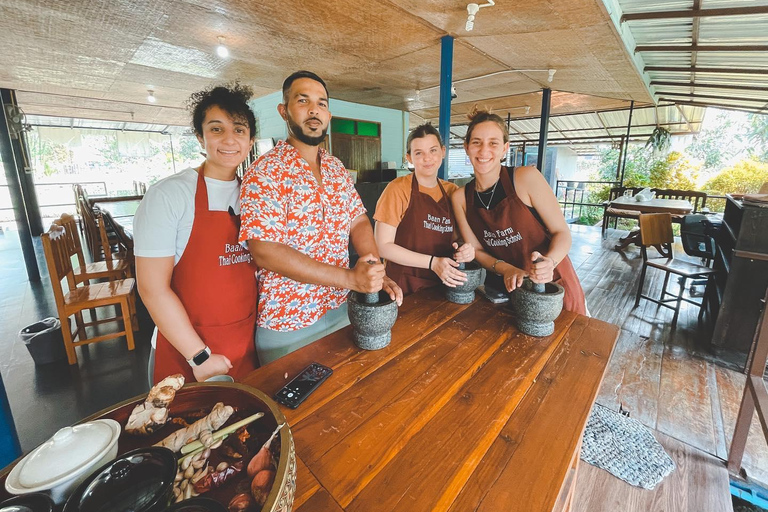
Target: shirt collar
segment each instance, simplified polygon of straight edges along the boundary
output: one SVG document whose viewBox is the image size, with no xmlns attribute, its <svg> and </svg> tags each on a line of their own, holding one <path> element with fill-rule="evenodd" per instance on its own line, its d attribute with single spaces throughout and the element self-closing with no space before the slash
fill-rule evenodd
<svg viewBox="0 0 768 512">
<path fill-rule="evenodd" d="M 279 140 L 277 144 L 275 149 L 278 149 L 283 152 L 288 159 L 302 159 L 302 158 L 297 149 L 285 140 Z M 328 152 L 324 148 L 320 147 L 319 152 L 321 166 L 324 164 L 328 157 Z"/>
</svg>

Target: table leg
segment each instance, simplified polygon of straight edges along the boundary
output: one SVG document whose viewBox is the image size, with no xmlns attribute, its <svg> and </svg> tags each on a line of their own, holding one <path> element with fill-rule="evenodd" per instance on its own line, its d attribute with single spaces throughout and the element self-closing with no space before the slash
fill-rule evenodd
<svg viewBox="0 0 768 512">
<path fill-rule="evenodd" d="M 640 229 L 634 229 L 625 236 L 619 239 L 619 243 L 615 245 L 614 250 L 622 250 L 632 244 L 640 245 Z"/>
</svg>

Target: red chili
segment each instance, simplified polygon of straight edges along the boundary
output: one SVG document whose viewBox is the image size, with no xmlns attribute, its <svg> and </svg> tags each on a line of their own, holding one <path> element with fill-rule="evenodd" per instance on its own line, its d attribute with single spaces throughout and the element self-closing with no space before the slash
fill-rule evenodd
<svg viewBox="0 0 768 512">
<path fill-rule="evenodd" d="M 194 484 L 194 489 L 199 495 L 221 486 L 227 481 L 242 471 L 244 465 L 243 461 L 239 461 L 220 471 L 211 473 L 204 477 Z"/>
</svg>

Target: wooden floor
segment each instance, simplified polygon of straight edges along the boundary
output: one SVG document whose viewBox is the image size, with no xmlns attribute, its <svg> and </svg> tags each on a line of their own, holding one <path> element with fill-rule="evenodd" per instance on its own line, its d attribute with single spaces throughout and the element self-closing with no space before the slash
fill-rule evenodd
<svg viewBox="0 0 768 512">
<path fill-rule="evenodd" d="M 741 356 L 737 354 L 712 353 L 707 347 L 710 327 L 699 327 L 697 320 L 698 309 L 691 305 L 683 305 L 677 329 L 670 329 L 672 311 L 643 300 L 638 308 L 633 307 L 642 259 L 637 246 L 618 252 L 612 249 L 622 232 L 610 230 L 608 240 L 602 240 L 595 228 L 572 226 L 574 244 L 571 255 L 585 291 L 589 310 L 594 317 L 620 325 L 622 331 L 597 400 L 600 404 L 615 410 L 621 405 L 634 418 L 653 429 L 678 464 L 677 475 L 673 475 L 653 492 L 639 490 L 621 482 L 603 471 L 586 465 L 578 480 L 580 493 L 573 509 L 580 511 L 618 510 L 645 510 L 730 510 L 728 491 L 728 477 L 722 460 L 726 459 L 746 377 L 738 370 Z M 758 420 L 754 417 L 743 463 L 747 476 L 759 485 L 768 488 L 768 446 L 763 439 Z M 658 295 L 664 275 L 649 268 L 645 291 Z M 706 492 L 705 497 L 682 498 L 694 492 Z M 620 491 L 627 501 L 610 497 Z M 674 254 L 685 256 L 679 243 Z M 663 503 L 679 503 L 674 507 L 668 507 Z M 636 508 L 626 507 L 629 502 L 636 504 Z"/>
</svg>

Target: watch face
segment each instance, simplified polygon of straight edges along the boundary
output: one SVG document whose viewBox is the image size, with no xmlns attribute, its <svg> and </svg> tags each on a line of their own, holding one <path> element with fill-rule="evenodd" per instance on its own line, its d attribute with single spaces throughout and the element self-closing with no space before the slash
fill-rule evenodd
<svg viewBox="0 0 768 512">
<path fill-rule="evenodd" d="M 206 348 L 195 356 L 194 355 L 193 362 L 198 366 L 205 362 L 209 357 L 210 353 L 209 354 L 209 349 Z"/>
</svg>

